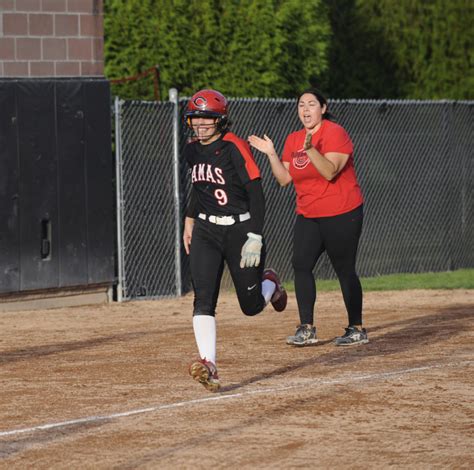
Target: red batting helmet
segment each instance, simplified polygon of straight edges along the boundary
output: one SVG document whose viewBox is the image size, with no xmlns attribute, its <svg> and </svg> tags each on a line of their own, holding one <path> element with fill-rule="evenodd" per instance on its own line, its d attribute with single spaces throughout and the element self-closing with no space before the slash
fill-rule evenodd
<svg viewBox="0 0 474 470">
<path fill-rule="evenodd" d="M 189 102 L 184 116 L 186 124 L 191 128 L 191 117 L 204 117 L 217 118 L 217 128 L 223 130 L 227 125 L 227 118 L 228 106 L 227 99 L 220 92 L 210 89 L 205 89 L 199 91 L 193 95 Z"/>
</svg>

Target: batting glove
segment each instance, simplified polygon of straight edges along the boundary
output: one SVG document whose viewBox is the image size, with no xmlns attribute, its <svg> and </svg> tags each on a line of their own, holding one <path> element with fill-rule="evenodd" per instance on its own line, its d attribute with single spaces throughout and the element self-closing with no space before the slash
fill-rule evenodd
<svg viewBox="0 0 474 470">
<path fill-rule="evenodd" d="M 257 267 L 260 263 L 261 251 L 263 243 L 262 242 L 262 236 L 249 232 L 247 234 L 248 238 L 242 248 L 241 253 L 241 259 L 240 266 L 241 268 L 250 267 Z"/>
</svg>

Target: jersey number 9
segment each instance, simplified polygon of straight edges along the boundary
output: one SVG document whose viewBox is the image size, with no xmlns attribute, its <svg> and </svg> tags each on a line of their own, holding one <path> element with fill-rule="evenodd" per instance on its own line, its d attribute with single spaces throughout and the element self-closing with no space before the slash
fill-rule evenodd
<svg viewBox="0 0 474 470">
<path fill-rule="evenodd" d="M 228 200 L 227 196 L 225 191 L 221 189 L 216 189 L 214 192 L 214 194 L 216 198 L 219 205 L 223 206 L 227 204 Z"/>
</svg>

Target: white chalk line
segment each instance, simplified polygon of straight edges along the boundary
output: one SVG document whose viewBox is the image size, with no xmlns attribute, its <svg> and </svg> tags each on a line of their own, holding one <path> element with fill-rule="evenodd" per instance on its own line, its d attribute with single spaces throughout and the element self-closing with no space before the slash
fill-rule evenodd
<svg viewBox="0 0 474 470">
<path fill-rule="evenodd" d="M 305 388 L 312 385 L 330 385 L 345 384 L 365 380 L 372 380 L 381 379 L 434 369 L 440 368 L 468 366 L 472 365 L 474 361 L 469 361 L 454 362 L 445 364 L 441 364 L 404 369 L 390 372 L 386 372 L 356 376 L 352 376 L 326 380 L 317 379 L 298 384 L 254 390 L 230 394 L 215 395 L 208 397 L 133 410 L 125 412 L 115 413 L 99 416 L 93 416 L 65 421 L 0 432 L 0 437 L 12 436 L 16 435 L 60 428 L 74 425 L 96 423 L 101 421 L 105 421 L 142 414 L 152 413 L 154 412 L 199 404 L 224 400 L 229 400 L 252 395 L 276 393 L 289 390 L 301 388 Z"/>
</svg>

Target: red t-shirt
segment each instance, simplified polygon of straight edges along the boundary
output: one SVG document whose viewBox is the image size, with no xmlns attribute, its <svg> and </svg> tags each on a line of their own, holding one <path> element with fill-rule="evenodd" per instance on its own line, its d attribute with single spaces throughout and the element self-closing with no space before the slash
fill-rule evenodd
<svg viewBox="0 0 474 470">
<path fill-rule="evenodd" d="M 356 178 L 353 160 L 353 144 L 348 134 L 340 125 L 325 119 L 322 123 L 320 128 L 312 137 L 312 145 L 323 155 L 330 152 L 349 154 L 350 156 L 342 171 L 331 181 L 326 180 L 315 168 L 303 148 L 306 132 L 305 128 L 287 136 L 281 161 L 289 163 L 289 171 L 292 178 L 297 196 L 296 213 L 310 218 L 334 216 L 351 211 L 363 203 L 361 190 Z"/>
</svg>

